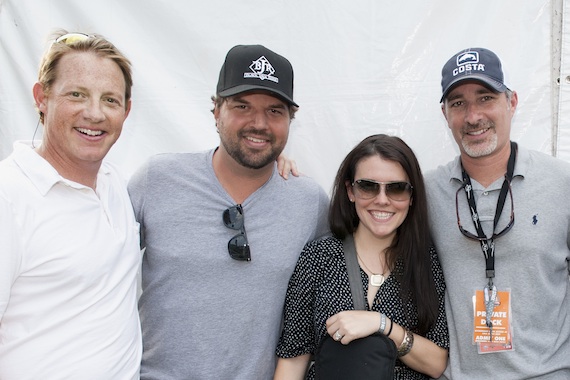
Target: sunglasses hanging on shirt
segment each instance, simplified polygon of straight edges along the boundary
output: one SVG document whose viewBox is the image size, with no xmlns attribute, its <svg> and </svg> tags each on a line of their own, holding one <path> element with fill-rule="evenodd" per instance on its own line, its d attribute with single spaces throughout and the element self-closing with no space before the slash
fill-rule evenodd
<svg viewBox="0 0 570 380">
<path fill-rule="evenodd" d="M 244 225 L 244 216 L 242 204 L 238 204 L 230 207 L 223 212 L 223 221 L 225 226 L 232 229 L 240 231 L 228 241 L 228 253 L 232 259 L 240 261 L 251 261 L 250 249 Z"/>
</svg>

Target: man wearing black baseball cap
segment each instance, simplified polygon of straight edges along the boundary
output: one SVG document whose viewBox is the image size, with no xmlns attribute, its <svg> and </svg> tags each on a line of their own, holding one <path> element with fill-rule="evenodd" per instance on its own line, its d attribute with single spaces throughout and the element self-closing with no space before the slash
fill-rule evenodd
<svg viewBox="0 0 570 380">
<path fill-rule="evenodd" d="M 261 90 L 266 91 L 283 100 L 289 105 L 298 106 L 293 100 L 293 70 L 289 61 L 284 57 L 268 49 L 261 45 L 239 45 L 234 47 L 228 52 L 224 63 L 221 69 L 217 89 L 218 96 L 223 98 L 245 92 L 256 90 Z"/>
<path fill-rule="evenodd" d="M 563 189 L 570 188 L 570 164 L 542 153 L 525 149 L 510 140 L 511 124 L 518 102 L 517 94 L 505 85 L 501 62 L 495 53 L 483 48 L 471 48 L 459 52 L 449 59 L 442 69 L 442 110 L 461 154 L 450 163 L 426 174 L 431 228 L 447 283 L 446 309 L 450 336 L 449 363 L 442 379 L 520 379 L 525 378 L 570 379 L 570 207 L 560 207 L 557 201 Z"/>
<path fill-rule="evenodd" d="M 141 226 L 142 244 L 146 249 L 143 261 L 140 307 L 144 346 L 141 379 L 272 379 L 275 367 L 275 349 L 280 331 L 283 304 L 289 278 L 305 243 L 327 234 L 328 196 L 316 182 L 306 177 L 293 177 L 286 181 L 279 176 L 275 161 L 287 143 L 290 123 L 298 107 L 293 97 L 293 68 L 287 59 L 261 45 L 237 45 L 228 52 L 220 72 L 214 103 L 213 113 L 220 140 L 218 147 L 202 153 L 168 154 L 154 157 L 133 176 L 129 188 L 136 215 Z"/>
</svg>

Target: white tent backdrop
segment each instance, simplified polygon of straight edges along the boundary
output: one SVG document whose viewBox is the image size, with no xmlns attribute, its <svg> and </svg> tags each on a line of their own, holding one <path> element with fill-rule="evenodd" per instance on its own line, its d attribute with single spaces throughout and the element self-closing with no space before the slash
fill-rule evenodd
<svg viewBox="0 0 570 380">
<path fill-rule="evenodd" d="M 10 154 L 14 140 L 31 140 L 38 121 L 34 107 L 31 89 L 36 79 L 39 59 L 48 42 L 47 37 L 56 28 L 102 34 L 119 47 L 134 64 L 133 109 L 109 158 L 119 164 L 128 177 L 147 157 L 156 153 L 204 150 L 218 145 L 209 97 L 214 94 L 218 73 L 227 51 L 236 44 L 262 44 L 285 56 L 292 62 L 295 72 L 295 98 L 301 107 L 291 126 L 287 154 L 297 160 L 302 172 L 314 178 L 328 191 L 341 160 L 356 143 L 370 134 L 385 133 L 401 136 L 416 152 L 425 171 L 450 160 L 457 152 L 440 109 L 440 71 L 446 60 L 459 50 L 469 47 L 488 47 L 500 56 L 506 69 L 508 86 L 519 93 L 519 104 L 511 137 L 522 145 L 570 160 L 570 31 L 567 26 L 570 15 L 561 0 L 484 0 L 474 1 L 436 0 L 379 1 L 375 0 L 247 0 L 242 1 L 126 0 L 0 0 L 0 160 Z M 560 86 L 552 72 L 553 67 L 562 69 Z M 35 138 L 41 137 L 41 127 Z"/>
</svg>

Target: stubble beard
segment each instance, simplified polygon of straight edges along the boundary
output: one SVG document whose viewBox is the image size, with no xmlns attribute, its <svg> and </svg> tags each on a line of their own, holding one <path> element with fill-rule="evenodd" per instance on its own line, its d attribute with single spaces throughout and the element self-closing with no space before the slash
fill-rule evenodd
<svg viewBox="0 0 570 380">
<path fill-rule="evenodd" d="M 232 158 L 242 166 L 251 169 L 261 169 L 274 162 L 282 151 L 284 147 L 280 146 L 276 146 L 274 141 L 270 136 L 266 136 L 269 141 L 270 141 L 271 147 L 269 151 L 265 151 L 253 152 L 246 147 L 241 146 L 240 142 L 242 138 L 241 133 L 237 136 L 237 141 L 231 141 L 223 140 L 221 141 L 225 149 Z"/>
<path fill-rule="evenodd" d="M 496 127 L 492 124 L 486 126 L 492 130 L 493 134 L 487 138 L 483 140 L 475 141 L 469 141 L 465 139 L 461 141 L 463 149 L 468 156 L 474 158 L 482 157 L 487 156 L 494 152 L 497 147 L 498 140 L 495 128 Z M 464 131 L 464 136 L 466 133 Z"/>
</svg>

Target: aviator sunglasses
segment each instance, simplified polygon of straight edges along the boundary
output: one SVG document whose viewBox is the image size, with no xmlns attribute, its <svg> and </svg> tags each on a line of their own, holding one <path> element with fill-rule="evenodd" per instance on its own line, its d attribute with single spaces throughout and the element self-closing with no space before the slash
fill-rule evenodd
<svg viewBox="0 0 570 380">
<path fill-rule="evenodd" d="M 410 183 L 402 181 L 386 182 L 381 182 L 365 179 L 357 179 L 352 184 L 355 196 L 361 199 L 371 199 L 377 197 L 383 188 L 386 195 L 390 199 L 396 201 L 403 201 L 408 200 L 411 198 L 413 187 Z"/>
<path fill-rule="evenodd" d="M 71 45 L 78 42 L 87 40 L 88 39 L 93 38 L 93 36 L 81 33 L 67 33 L 57 38 L 54 42 L 55 43 L 63 43 L 66 45 Z"/>
<path fill-rule="evenodd" d="M 223 212 L 223 221 L 225 226 L 231 229 L 240 231 L 228 241 L 228 253 L 232 259 L 242 261 L 251 261 L 250 249 L 247 238 L 244 226 L 244 214 L 241 204 L 239 204 L 230 207 Z"/>
<path fill-rule="evenodd" d="M 463 228 L 460 218 L 459 205 L 459 193 L 465 190 L 465 185 L 459 188 L 456 193 L 456 211 L 457 221 L 458 227 L 461 233 L 466 237 L 473 240 L 483 241 L 492 240 L 496 239 L 504 235 L 511 230 L 513 226 L 515 221 L 514 208 L 514 203 L 513 198 L 512 189 L 509 182 L 508 191 L 510 197 L 511 209 L 509 222 L 504 229 L 497 233 L 493 231 L 491 238 L 481 237 L 472 233 Z"/>
</svg>

